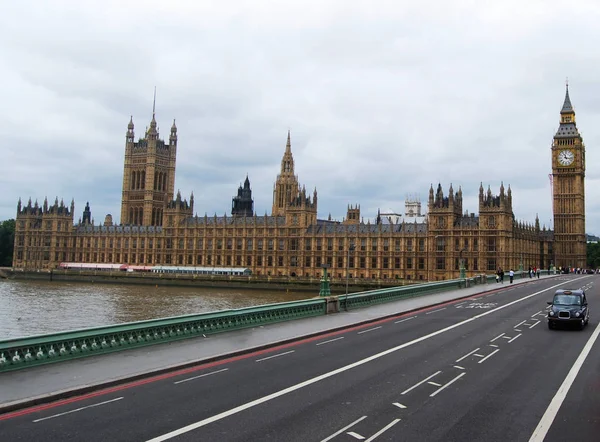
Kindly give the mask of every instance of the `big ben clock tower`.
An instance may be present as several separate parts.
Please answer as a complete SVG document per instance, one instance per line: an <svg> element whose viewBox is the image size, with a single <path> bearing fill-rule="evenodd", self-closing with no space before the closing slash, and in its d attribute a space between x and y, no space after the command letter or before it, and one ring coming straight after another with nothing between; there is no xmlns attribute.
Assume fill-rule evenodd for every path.
<svg viewBox="0 0 600 442"><path fill-rule="evenodd" d="M554 238L554 254L556 267L586 268L585 198L585 146L576 126L575 113L571 103L567 84L565 99L560 114L560 123L558 131L554 137L551 149L552 155Z"/></svg>

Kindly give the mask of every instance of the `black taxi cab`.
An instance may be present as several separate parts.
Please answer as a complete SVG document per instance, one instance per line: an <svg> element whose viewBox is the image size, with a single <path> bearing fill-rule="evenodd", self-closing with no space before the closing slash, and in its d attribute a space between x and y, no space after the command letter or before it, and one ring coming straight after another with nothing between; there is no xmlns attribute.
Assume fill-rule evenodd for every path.
<svg viewBox="0 0 600 442"><path fill-rule="evenodd" d="M582 330L589 321L589 310L585 292L581 289L570 290L566 289L560 289L555 292L553 300L547 302L550 306L547 317L548 321L548 327L551 329L561 325L576 325Z"/></svg>

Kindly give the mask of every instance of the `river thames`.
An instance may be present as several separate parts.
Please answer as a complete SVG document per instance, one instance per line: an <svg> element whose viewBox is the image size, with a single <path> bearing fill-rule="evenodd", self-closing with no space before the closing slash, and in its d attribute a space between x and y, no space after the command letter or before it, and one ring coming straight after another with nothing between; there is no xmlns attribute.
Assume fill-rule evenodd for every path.
<svg viewBox="0 0 600 442"><path fill-rule="evenodd" d="M310 298L312 293L300 292L231 289L225 288L161 287L145 285L126 285L10 280L0 280L0 341L4 339L143 320L252 306Z"/></svg>

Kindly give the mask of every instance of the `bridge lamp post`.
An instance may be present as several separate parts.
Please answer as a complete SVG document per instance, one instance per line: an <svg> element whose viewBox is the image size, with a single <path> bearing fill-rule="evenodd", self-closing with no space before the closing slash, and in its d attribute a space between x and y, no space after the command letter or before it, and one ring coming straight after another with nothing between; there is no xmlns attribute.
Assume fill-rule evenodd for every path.
<svg viewBox="0 0 600 442"><path fill-rule="evenodd" d="M355 250L355 246L353 242L351 242L348 248L347 254L346 269L346 283L345 298L345 302L344 304L346 312L348 310L347 301L348 294L349 290L349 266L350 252Z"/></svg>

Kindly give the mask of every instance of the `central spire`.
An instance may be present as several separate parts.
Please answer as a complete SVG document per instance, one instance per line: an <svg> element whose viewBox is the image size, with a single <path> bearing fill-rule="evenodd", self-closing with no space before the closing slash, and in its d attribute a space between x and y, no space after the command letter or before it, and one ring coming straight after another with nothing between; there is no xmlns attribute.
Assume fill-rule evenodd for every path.
<svg viewBox="0 0 600 442"><path fill-rule="evenodd" d="M568 80L567 79L566 86L566 92L564 102L561 110L561 114L566 113L570 113L574 112L570 99L569 94L568 84Z"/></svg>
<svg viewBox="0 0 600 442"><path fill-rule="evenodd" d="M286 144L286 148L285 152L287 153L291 153L291 142L290 131L288 128L287 140Z"/></svg>

